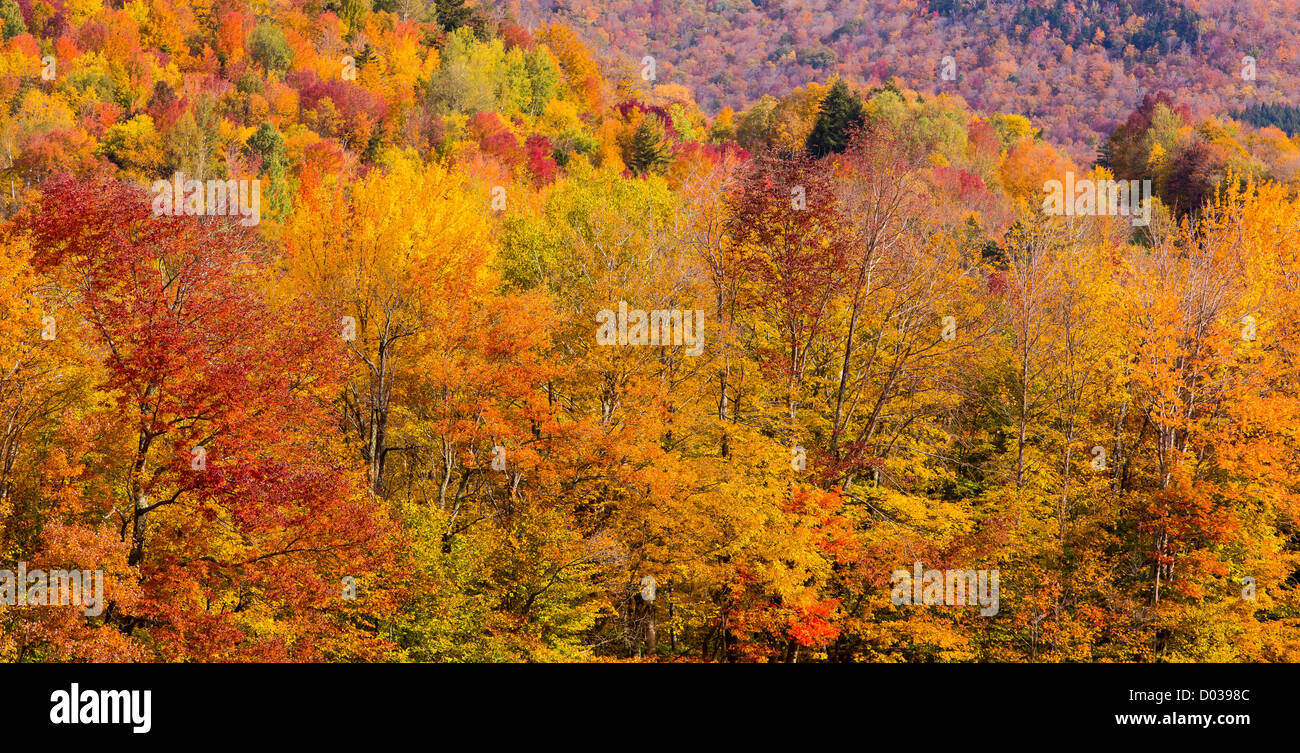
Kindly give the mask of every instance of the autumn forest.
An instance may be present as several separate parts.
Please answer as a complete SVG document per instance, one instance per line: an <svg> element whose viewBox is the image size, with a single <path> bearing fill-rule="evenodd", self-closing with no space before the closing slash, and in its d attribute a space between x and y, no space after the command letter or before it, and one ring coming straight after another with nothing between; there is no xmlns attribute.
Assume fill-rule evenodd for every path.
<svg viewBox="0 0 1300 753"><path fill-rule="evenodd" d="M1085 3L905 3L918 31L946 42L847 46L887 32L878 7L819 42L778 3L613 3L607 16L574 4L455 0L0 0L0 571L98 573L99 601L83 610L0 577L0 662L1300 662L1300 109L1265 89L1300 80L1288 61L1231 46L1231 16L1194 3L1134 2L1104 13ZM1211 48L1226 61L1222 85L1176 86L1178 66ZM1122 90L1085 119L1060 104L1089 82ZM1071 52L1023 83L1011 65L1021 47ZM719 28L749 40L765 66L717 51ZM624 28L642 17L650 42ZM1241 55L1259 59L1248 83Z"/></svg>

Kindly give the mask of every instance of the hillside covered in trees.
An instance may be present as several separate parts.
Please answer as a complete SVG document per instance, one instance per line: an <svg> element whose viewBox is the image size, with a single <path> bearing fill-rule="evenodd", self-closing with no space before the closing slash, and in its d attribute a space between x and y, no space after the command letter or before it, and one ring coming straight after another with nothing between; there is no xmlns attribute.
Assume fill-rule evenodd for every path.
<svg viewBox="0 0 1300 753"><path fill-rule="evenodd" d="M861 86L881 85L896 76L926 94L948 93L963 97L976 111L1021 113L1033 118L1054 142L1078 159L1091 159L1102 141L1150 91L1175 90L1199 117L1253 107L1294 107L1300 87L1300 7L1292 0L1137 0L1118 2L1047 0L680 0L501 0L492 4L528 25L559 18L600 51L609 50L610 65L634 65L646 55L654 57L660 82L687 85L710 114L728 106L737 109L766 95L780 96L792 89L838 74Z"/></svg>
<svg viewBox="0 0 1300 753"><path fill-rule="evenodd" d="M936 46L921 52L879 4L820 13L775 3L714 3L670 20L660 2L542 9L444 0L129 0L0 0L0 163L0 566L104 572L102 612L0 602L0 661L1002 661L1029 662L1294 661L1300 658L1300 143L1280 111L1233 104L1231 71L1169 94L1147 84L1178 73L1171 60L1226 60L1238 29L1259 29L1263 46L1289 31L1247 11L1148 1L1124 4L1146 22L1052 5L912 3L913 24L952 41L961 87L935 84ZM1102 212L1044 213L1044 186L1068 179L1152 181L1149 224ZM898 604L895 573L918 567L998 573L996 607ZM216 213L189 182L256 187L257 211ZM1262 55L1257 92L1286 86L1290 62ZM659 41L680 34L692 60L623 33L641 18ZM983 24L1007 17L1021 30L982 45ZM850 55L866 41L897 46L891 62ZM1094 73L1108 93L1104 112L1078 93ZM1040 68L1069 54L1082 61L1070 79ZM595 51L582 40L598 27L611 36L613 51ZM1081 122L1101 136L1055 136ZM657 77L642 76L644 54L657 58Z"/></svg>

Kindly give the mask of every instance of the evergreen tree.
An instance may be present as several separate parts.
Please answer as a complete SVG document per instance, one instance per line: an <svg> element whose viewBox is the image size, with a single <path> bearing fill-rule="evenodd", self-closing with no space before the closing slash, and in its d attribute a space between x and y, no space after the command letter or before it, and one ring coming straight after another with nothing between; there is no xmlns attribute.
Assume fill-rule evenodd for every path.
<svg viewBox="0 0 1300 753"><path fill-rule="evenodd" d="M464 0L435 0L434 4L437 16L437 22L444 30L449 32L468 24L473 16L473 8L467 7Z"/></svg>
<svg viewBox="0 0 1300 753"><path fill-rule="evenodd" d="M275 71L283 72L287 70L293 59L293 52L282 30L273 24L269 23L262 23L255 28L250 38L248 46L251 58L260 65L268 72Z"/></svg>
<svg viewBox="0 0 1300 753"><path fill-rule="evenodd" d="M285 141L281 132L271 123L264 122L248 140L248 146L261 156L264 164L274 161L285 162Z"/></svg>
<svg viewBox="0 0 1300 753"><path fill-rule="evenodd" d="M661 125L656 117L648 116L641 121L634 133L628 148L625 162L631 171L638 176L650 173L661 174L667 167L670 160L669 145Z"/></svg>
<svg viewBox="0 0 1300 753"><path fill-rule="evenodd" d="M837 79L833 84L821 103L817 120L807 140L806 148L815 157L821 157L827 154L843 152L847 146L852 131L863 123L865 115L862 101L841 79Z"/></svg>

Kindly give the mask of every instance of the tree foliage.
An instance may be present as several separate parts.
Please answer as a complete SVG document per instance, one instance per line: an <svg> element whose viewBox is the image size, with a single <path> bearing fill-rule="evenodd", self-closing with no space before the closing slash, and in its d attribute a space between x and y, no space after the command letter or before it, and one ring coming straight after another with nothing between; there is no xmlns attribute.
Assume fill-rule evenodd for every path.
<svg viewBox="0 0 1300 753"><path fill-rule="evenodd" d="M462 3L362 2L194 7L157 2L14 6L26 27L0 44L0 141L0 560L104 572L104 610L0 604L0 660L13 661L1297 661L1300 356L1300 146L1276 107L1263 126L1217 114L1207 98L1107 99L1086 119L1110 140L1055 138L1083 89L1122 86L1157 46L1172 59L1213 49L1232 29L1194 21L1180 4L1133 2L1079 16L1052 2L979 17L949 3L925 3L917 24L972 43L948 89L915 90L935 65L880 3L843 23L817 5L682 6L704 17L785 15L774 43L701 33L695 59L659 60L655 78L628 62L582 41L587 29L481 13ZM897 604L894 573L924 568L1000 573L999 606ZM1044 212L1045 185L1150 179L1149 225L1081 201L1069 215ZM176 211L155 210L160 185L257 188L259 222L198 209L195 194ZM889 60L852 54L880 34L897 36ZM1021 54L1025 38L1054 51L1051 66ZM724 85L737 87L735 110L707 109ZM728 79L727 54L766 73ZM615 3L599 24L653 10ZM978 114L959 96L961 85L983 93ZM40 77L51 51L58 73Z"/></svg>

